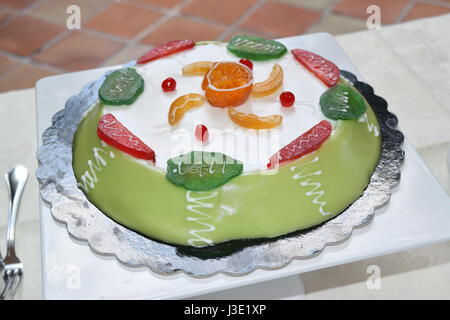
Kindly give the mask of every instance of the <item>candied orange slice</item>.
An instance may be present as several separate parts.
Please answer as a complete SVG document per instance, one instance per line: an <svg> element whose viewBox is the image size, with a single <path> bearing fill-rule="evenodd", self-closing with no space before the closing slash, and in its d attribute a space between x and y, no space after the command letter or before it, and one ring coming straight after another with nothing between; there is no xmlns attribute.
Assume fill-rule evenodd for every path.
<svg viewBox="0 0 450 320"><path fill-rule="evenodd" d="M274 92L282 85L283 81L283 70L281 66L277 64L274 64L272 71L268 78L264 81L260 82L254 84L251 92L253 96L258 96L260 97L268 95Z"/></svg>
<svg viewBox="0 0 450 320"><path fill-rule="evenodd" d="M199 94L194 93L190 93L179 97L171 104L168 115L168 121L172 126L178 123L183 116L185 112L193 108L202 106L204 103L204 97Z"/></svg>
<svg viewBox="0 0 450 320"><path fill-rule="evenodd" d="M200 61L198 62L192 63L184 66L182 69L183 75L190 76L203 76L211 69L214 64L214 62L206 61Z"/></svg>
<svg viewBox="0 0 450 320"><path fill-rule="evenodd" d="M205 97L210 104L217 107L222 107L237 106L243 103L247 100L252 88L253 78L252 71L246 66L242 64L234 62L216 62L210 70L206 74L202 83L202 89L205 90Z"/></svg>
<svg viewBox="0 0 450 320"><path fill-rule="evenodd" d="M229 107L228 112L230 119L235 123L243 127L253 129L269 129L274 128L278 126L282 123L282 115L273 115L262 117L264 116L258 116L254 114L249 114L237 111L234 107Z"/></svg>

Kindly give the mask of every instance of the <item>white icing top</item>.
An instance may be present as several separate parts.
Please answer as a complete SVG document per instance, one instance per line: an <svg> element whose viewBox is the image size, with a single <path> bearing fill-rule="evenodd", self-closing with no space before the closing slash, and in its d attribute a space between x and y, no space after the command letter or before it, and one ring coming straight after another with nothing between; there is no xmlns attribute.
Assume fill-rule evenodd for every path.
<svg viewBox="0 0 450 320"><path fill-rule="evenodd" d="M266 169L269 158L280 149L324 119L330 121L334 128L337 122L326 118L321 112L318 103L320 96L327 88L323 83L296 61L290 51L281 58L262 62L253 62L254 83L266 80L270 74L274 63L278 63L284 70L283 86L273 94L262 98L250 97L245 103L237 108L238 111L264 116L279 114L283 116L282 125L276 129L266 130L253 130L240 127L229 119L227 108L212 107L206 100L204 106L187 111L177 125L173 127L168 123L168 111L173 101L181 95L192 93L205 94L201 88L202 76L182 76L182 67L187 64L199 61L239 61L239 58L228 52L225 44L199 45L192 49L135 67L137 71L144 78L145 86L144 91L131 106L105 106L104 113L111 113L129 130L155 151L156 157L156 167L164 171L167 167L167 160L172 157L195 150L214 151L221 152L243 162L245 173ZM282 107L278 95L283 91L292 91L297 101L291 108ZM209 132L209 141L203 144L195 139L195 128L197 124L204 124ZM165 93L161 87L161 83L169 76L177 81L176 91Z"/></svg>

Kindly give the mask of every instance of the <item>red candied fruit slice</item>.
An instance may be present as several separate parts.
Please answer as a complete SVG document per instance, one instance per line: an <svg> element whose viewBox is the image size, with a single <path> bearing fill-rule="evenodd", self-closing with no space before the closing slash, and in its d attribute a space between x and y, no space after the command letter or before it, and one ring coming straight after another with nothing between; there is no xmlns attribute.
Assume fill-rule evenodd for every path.
<svg viewBox="0 0 450 320"><path fill-rule="evenodd" d="M99 121L97 131L98 137L106 143L134 157L155 162L155 152L137 137L134 135L111 114L108 113L101 117Z"/></svg>
<svg viewBox="0 0 450 320"><path fill-rule="evenodd" d="M312 128L285 146L281 149L268 160L270 161L267 165L268 168L273 168L277 166L297 159L319 148L327 139L330 136L332 129L330 122L323 120Z"/></svg>
<svg viewBox="0 0 450 320"><path fill-rule="evenodd" d="M329 87L336 85L339 79L340 75L339 69L335 64L328 60L314 53L305 50L299 49L294 49L291 51L297 61L307 68L310 72L314 73L317 77Z"/></svg>
<svg viewBox="0 0 450 320"><path fill-rule="evenodd" d="M200 124L196 126L195 131L195 136L197 140L204 142L208 141L209 137L209 133L207 128L205 125L201 124Z"/></svg>
<svg viewBox="0 0 450 320"><path fill-rule="evenodd" d="M195 42L192 40L174 40L176 41L171 41L153 48L149 51L140 57L137 61L138 64L142 64L169 55L195 47Z"/></svg>

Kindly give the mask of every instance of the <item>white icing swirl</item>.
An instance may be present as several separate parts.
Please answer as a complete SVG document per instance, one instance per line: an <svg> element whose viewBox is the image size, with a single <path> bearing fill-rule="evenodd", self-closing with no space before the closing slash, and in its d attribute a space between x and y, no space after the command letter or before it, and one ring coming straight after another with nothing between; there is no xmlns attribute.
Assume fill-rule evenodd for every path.
<svg viewBox="0 0 450 320"><path fill-rule="evenodd" d="M76 184L86 192L89 192L89 188L94 190L95 184L99 181L97 176L96 171L98 172L102 171L102 167L106 167L107 163L101 154L105 155L113 159L115 156L112 151L106 151L101 148L94 147L93 150L94 161L90 159L86 162L89 168L80 178L81 181Z"/></svg>
<svg viewBox="0 0 450 320"><path fill-rule="evenodd" d="M193 238L188 240L188 244L195 247L199 247L212 244L214 242L211 240L199 234L201 233L207 233L215 231L215 226L205 221L211 219L211 216L201 210L206 209L210 209L215 206L211 203L201 202L202 200L206 200L214 198L218 195L218 191L208 192L194 192L196 193L202 195L198 197L193 197L193 191L188 190L186 193L186 199L188 203L187 210L191 212L196 214L196 216L188 216L187 221L194 222L202 227L202 229L193 229L188 232L195 238Z"/></svg>
<svg viewBox="0 0 450 320"><path fill-rule="evenodd" d="M308 172L307 168L303 168L310 164L315 163L319 161L319 157L317 155L313 160L296 166L291 166L290 170L293 171L297 170L299 167L303 169L292 177L295 180L301 180L300 185L304 187L314 187L305 193L308 197L314 196L312 203L319 205L319 211L322 216L326 216L332 214L324 210L324 206L326 205L326 201L320 200L325 194L325 190L320 190L321 186L322 186L320 182L314 182L312 177L322 175L322 171L318 170L313 172Z"/></svg>

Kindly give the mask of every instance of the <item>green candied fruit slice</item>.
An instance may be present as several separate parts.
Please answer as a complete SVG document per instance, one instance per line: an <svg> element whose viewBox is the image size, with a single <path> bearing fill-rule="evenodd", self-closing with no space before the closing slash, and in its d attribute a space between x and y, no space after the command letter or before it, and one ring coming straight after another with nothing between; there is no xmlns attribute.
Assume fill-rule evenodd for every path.
<svg viewBox="0 0 450 320"><path fill-rule="evenodd" d="M106 78L99 90L99 97L102 102L107 105L128 105L132 104L143 91L144 87L144 79L138 74L134 68L122 68L124 69L117 70L106 76Z"/></svg>
<svg viewBox="0 0 450 320"><path fill-rule="evenodd" d="M235 55L239 57L251 60L257 61L261 61L279 58L287 52L287 48L281 43L277 41L273 40L266 39L256 36L239 35L232 37L226 48Z"/></svg>
<svg viewBox="0 0 450 320"><path fill-rule="evenodd" d="M191 152L172 158L167 161L167 169L166 178L172 183L192 191L206 191L221 186L231 179L242 174L243 168L243 163L219 152L190 151Z"/></svg>
<svg viewBox="0 0 450 320"><path fill-rule="evenodd" d="M358 91L347 84L343 83L338 83L323 93L320 98L320 103L321 109L325 116L334 120L349 120L358 118L365 113L367 106L364 98Z"/></svg>

